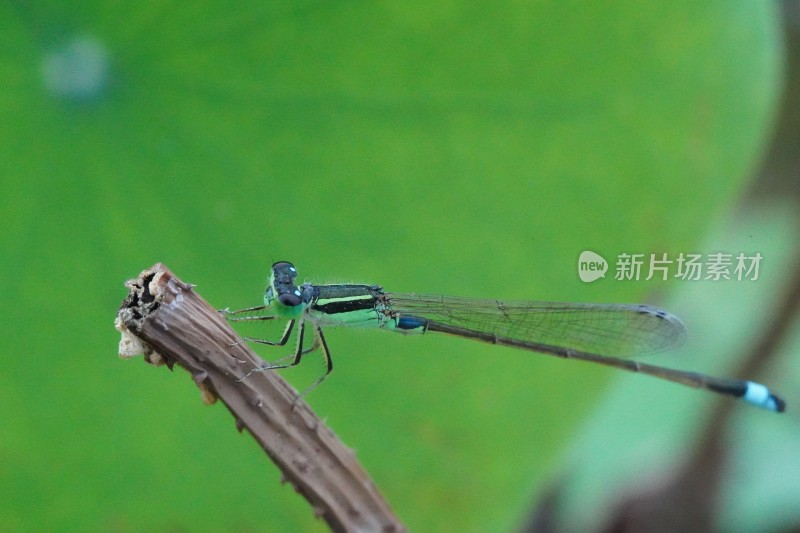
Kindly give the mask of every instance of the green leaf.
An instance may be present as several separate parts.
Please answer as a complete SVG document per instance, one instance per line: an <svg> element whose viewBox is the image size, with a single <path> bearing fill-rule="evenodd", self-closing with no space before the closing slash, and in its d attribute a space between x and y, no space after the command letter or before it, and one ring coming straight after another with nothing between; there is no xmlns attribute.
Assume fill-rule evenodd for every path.
<svg viewBox="0 0 800 533"><path fill-rule="evenodd" d="M706 223L723 215L741 192L764 145L778 90L781 55L773 5L757 3L630 5L550 3L293 3L200 3L21 2L0 6L0 174L3 178L0 300L10 310L0 348L7 356L0 401L8 407L0 467L8 494L0 506L0 522L20 529L75 528L106 529L322 529L300 498L278 483L278 474L245 439L237 437L223 408L204 409L186 378L116 360L112 316L124 292L120 282L161 260L218 306L258 303L271 260L292 259L306 279L378 282L390 289L520 299L639 301L654 285L578 281L574 264L584 248L601 253L683 251L699 243ZM360 456L407 524L418 530L506 529L517 522L530 490L543 479L556 451L599 392L608 372L454 339L412 338L329 333L337 372L309 399ZM312 363L289 375L301 385L318 370Z"/></svg>

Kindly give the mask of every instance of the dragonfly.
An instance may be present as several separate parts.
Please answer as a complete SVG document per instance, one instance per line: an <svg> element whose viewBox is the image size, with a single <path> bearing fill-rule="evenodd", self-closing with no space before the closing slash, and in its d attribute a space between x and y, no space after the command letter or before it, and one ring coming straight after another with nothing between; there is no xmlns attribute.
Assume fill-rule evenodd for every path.
<svg viewBox="0 0 800 533"><path fill-rule="evenodd" d="M323 333L324 328L341 326L379 329L407 334L441 333L530 351L566 359L581 360L638 373L737 398L757 407L776 412L785 411L785 401L764 385L753 381L718 377L643 363L632 358L677 347L686 340L686 328L678 317L657 307L641 304L564 303L531 301L507 301L424 294L387 292L379 285L351 284L296 284L297 270L291 262L279 261L272 265L263 305L232 311L228 309L221 310L231 322L286 320L285 330L277 341L246 337L239 341L284 347L297 328L297 344L293 354L275 363L253 367L239 382L255 373L298 365L304 355L321 349L326 365L326 372L300 395L305 395L329 376L333 369L333 360ZM309 334L313 338L307 347Z"/></svg>

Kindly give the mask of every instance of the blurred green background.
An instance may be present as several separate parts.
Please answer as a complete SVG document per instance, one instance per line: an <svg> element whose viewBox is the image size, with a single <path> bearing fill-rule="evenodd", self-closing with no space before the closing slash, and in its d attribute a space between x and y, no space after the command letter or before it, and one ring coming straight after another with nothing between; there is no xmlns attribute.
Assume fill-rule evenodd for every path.
<svg viewBox="0 0 800 533"><path fill-rule="evenodd" d="M677 315L726 317L727 310L770 309L795 242L794 207L768 205L749 218L746 242L725 240L773 132L783 80L784 54L780 13L774 3L748 2L597 5L565 2L466 3L208 2L110 3L88 2L8 2L0 5L0 252L0 300L3 305L0 465L0 530L195 530L320 531L326 529L247 435L239 435L224 406L205 407L188 375L117 359L113 322L127 279L160 260L217 307L259 305L270 264L278 259L295 262L302 281L379 283L390 290L513 299L674 302ZM404 523L416 531L510 530L524 523L544 485L576 456L598 464L625 453L600 441L606 432L642 447L664 449L638 425L642 408L651 422L670 421L675 434L692 435L716 400L708 395L638 376L622 402L602 403L613 371L450 338L407 338L374 332L328 331L336 372L307 399L359 457ZM579 253L587 248L603 254L738 251L774 250L763 284L750 285L748 299L721 309L707 296L708 310L692 315L688 282L580 282L575 268ZM673 363L697 371L734 372L737 350L706 358L722 335L713 322L693 336L712 344ZM739 431L764 436L794 428L778 440L797 442L797 418L750 410ZM755 524L771 524L770 487L748 496ZM313 357L282 374L302 388L322 370ZM719 284L735 296L744 282ZM665 399L645 405L652 390ZM669 365L670 354L649 359Z"/></svg>

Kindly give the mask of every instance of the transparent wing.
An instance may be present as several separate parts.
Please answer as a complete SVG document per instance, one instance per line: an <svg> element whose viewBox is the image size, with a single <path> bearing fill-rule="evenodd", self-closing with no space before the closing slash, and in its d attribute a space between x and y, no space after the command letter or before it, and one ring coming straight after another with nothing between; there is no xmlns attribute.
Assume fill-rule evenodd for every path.
<svg viewBox="0 0 800 533"><path fill-rule="evenodd" d="M626 357L645 354L677 347L685 341L687 331L679 318L661 309L647 305L625 304L564 303L552 302L483 300L438 295L387 293L387 304L396 317L417 317L439 323L466 329L486 336L541 343L559 347L619 357Z"/></svg>

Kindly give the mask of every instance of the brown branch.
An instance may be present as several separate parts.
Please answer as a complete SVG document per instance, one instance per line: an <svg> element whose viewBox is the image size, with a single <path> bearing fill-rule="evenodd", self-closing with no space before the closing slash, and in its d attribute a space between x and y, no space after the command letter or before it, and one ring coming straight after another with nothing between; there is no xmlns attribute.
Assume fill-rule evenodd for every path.
<svg viewBox="0 0 800 533"><path fill-rule="evenodd" d="M222 317L187 284L180 281L160 262L125 284L130 291L118 312L117 327L122 333L120 356L129 356L144 352L147 361L156 364L165 362L171 369L175 362L189 371L209 404L220 398L234 416L238 430L247 429L282 472L283 478L308 500L317 516L321 516L335 531L401 531L405 530L354 455L298 396L296 391L275 372L257 372L240 383L236 382L250 369L261 364L261 359L244 343L230 346L240 339Z"/></svg>

